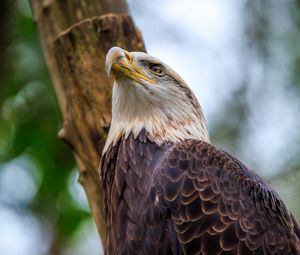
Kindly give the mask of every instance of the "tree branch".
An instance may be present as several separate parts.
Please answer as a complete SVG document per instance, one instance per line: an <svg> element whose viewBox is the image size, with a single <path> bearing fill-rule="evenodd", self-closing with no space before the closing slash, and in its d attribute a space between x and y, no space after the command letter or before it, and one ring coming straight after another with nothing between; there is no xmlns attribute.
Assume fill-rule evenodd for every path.
<svg viewBox="0 0 300 255"><path fill-rule="evenodd" d="M144 51L144 46L140 32L136 28L130 16L127 15L127 6L125 1L117 0L96 1L92 0L81 0L63 1L55 0L51 1L31 0L31 5L38 27L45 56L54 85L59 104L64 120L63 126L59 133L59 137L69 144L74 152L76 161L80 171L80 176L79 180L85 190L95 222L104 243L105 243L105 222L102 203L102 191L100 186L98 168L101 152L105 142L111 119L111 92L112 82L107 79L105 73L105 57L109 48L116 45L126 49ZM104 15L111 12L116 13Z"/></svg>

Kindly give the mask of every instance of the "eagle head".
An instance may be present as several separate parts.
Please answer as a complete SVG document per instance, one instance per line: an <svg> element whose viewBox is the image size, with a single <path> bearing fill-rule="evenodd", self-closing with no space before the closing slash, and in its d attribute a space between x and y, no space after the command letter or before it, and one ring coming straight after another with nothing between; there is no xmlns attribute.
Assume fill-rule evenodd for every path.
<svg viewBox="0 0 300 255"><path fill-rule="evenodd" d="M144 128L147 133L150 140L159 144L166 142L174 142L186 139L198 139L207 141L209 140L205 124L205 120L199 103L192 91L179 75L167 65L158 59L142 52L129 52L118 47L113 47L108 52L106 58L106 72L108 76L113 75L114 81L112 100L112 121L104 152L105 152L109 145L114 144L121 138L126 137L131 133L136 137Z"/></svg>

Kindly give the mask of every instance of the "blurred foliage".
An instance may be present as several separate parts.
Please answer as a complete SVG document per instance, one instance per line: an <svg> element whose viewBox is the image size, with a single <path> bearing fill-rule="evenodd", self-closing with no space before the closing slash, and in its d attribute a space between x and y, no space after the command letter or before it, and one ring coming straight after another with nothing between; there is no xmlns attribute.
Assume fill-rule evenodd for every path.
<svg viewBox="0 0 300 255"><path fill-rule="evenodd" d="M6 210L24 218L24 223L29 222L26 229L35 230L34 224L38 226L45 247L32 254L87 254L93 254L90 248L81 250L75 244L81 240L88 243L80 234L90 232L91 227L89 209L81 187L76 183L77 175L72 154L69 148L56 137L62 122L49 75L46 68L39 42L36 26L33 21L27 0L12 1L3 0L0 18L0 56L3 61L0 67L0 214ZM242 83L234 93L235 100L229 101L217 118L211 132L212 142L237 155L247 146L245 142L245 134L252 119L250 108L253 102L248 100L247 95L250 85L249 65L253 62L259 63L267 74L269 69L274 69L274 58L279 51L282 59L288 59L287 64L286 88L294 95L300 95L300 1L283 1L277 6L279 2L246 0L244 7L244 46L241 56L241 72L245 74ZM273 187L278 190L295 214L300 220L300 211L298 194L300 193L300 146L293 147L295 156L288 167L272 176L267 176ZM5 218L0 217L1 227ZM289 23L288 29L284 28L285 23ZM279 17L279 22L283 27L277 26ZM25 220L30 216L33 220ZM0 240L0 254L2 245ZM295 143L299 144L299 139Z"/></svg>
<svg viewBox="0 0 300 255"><path fill-rule="evenodd" d="M45 242L49 242L49 254L61 254L63 248L75 232L80 224L90 217L88 205L81 206L72 196L72 185L78 185L74 177L74 160L70 149L56 137L62 122L49 75L43 57L36 28L27 1L21 0L16 2L7 0L2 3L6 7L2 17L6 22L1 24L1 55L5 65L1 64L0 89L0 163L0 188L6 195L0 196L0 211L3 206L20 213L29 213L38 219L45 233L49 238ZM28 201L25 194L16 194L18 189L25 193L34 192ZM26 168L26 163L31 165ZM7 173L8 169L12 174Z"/></svg>
<svg viewBox="0 0 300 255"><path fill-rule="evenodd" d="M248 14L245 18L245 36L248 42L249 52L252 56L250 56L261 63L267 76L272 76L276 73L286 73L285 77L284 83L286 95L290 92L296 99L299 104L293 105L292 98L288 99L291 107L295 107L294 112L294 128L298 130L300 122L300 106L299 102L300 94L300 70L299 66L300 52L300 47L299 43L300 37L300 8L299 1L276 2L268 0L266 1L256 1L247 0L244 12ZM300 187L299 183L300 179L300 141L299 132L296 131L297 135L296 139L291 141L290 148L295 156L291 158L281 171L266 177L270 184L277 190L299 221L300 221L300 210L299 201ZM283 121L288 116L281 116ZM281 159L274 158L274 162ZM286 154L291 153L286 150ZM280 67L280 64L286 66Z"/></svg>

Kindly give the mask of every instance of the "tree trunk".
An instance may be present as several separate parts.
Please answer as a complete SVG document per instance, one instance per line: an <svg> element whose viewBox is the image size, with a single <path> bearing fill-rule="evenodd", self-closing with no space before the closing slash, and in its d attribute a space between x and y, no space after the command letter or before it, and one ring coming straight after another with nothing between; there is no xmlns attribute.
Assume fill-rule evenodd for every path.
<svg viewBox="0 0 300 255"><path fill-rule="evenodd" d="M107 79L105 73L105 56L110 47L117 45L130 51L133 50L144 51L144 44L140 33L136 28L130 16L128 16L126 0L70 0L66 1L56 0L30 0L31 7L37 24L44 53L52 79L64 121L63 126L59 133L59 137L72 147L80 173L79 181L84 187L91 208L92 214L104 244L105 244L105 223L103 208L102 190L100 186L98 168L100 157L111 121L111 94L112 82Z"/></svg>

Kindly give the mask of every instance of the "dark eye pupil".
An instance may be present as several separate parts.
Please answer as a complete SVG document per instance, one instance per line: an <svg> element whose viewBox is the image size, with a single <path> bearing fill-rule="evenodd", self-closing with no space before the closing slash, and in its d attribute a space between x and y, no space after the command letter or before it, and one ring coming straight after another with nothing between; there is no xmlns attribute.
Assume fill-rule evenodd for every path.
<svg viewBox="0 0 300 255"><path fill-rule="evenodd" d="M158 73L162 73L162 69L159 65L155 64L151 65L150 64L150 68L153 72Z"/></svg>

